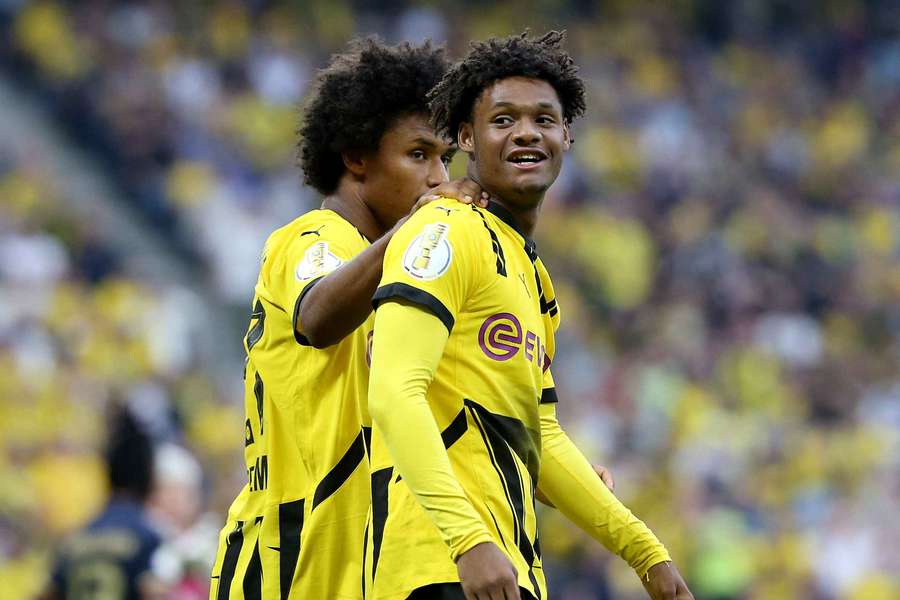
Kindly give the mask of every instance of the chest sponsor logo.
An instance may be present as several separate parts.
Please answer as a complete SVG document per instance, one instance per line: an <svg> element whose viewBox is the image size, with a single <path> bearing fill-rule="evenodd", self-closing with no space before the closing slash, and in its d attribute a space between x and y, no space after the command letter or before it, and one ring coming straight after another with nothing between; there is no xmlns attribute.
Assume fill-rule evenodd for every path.
<svg viewBox="0 0 900 600"><path fill-rule="evenodd" d="M295 275L298 280L303 281L309 280L327 274L342 265L342 260L329 250L328 242L324 241L320 241L312 245L306 252L303 259L299 262L295 270Z"/></svg>
<svg viewBox="0 0 900 600"><path fill-rule="evenodd" d="M404 270L418 280L433 280L444 274L448 269L452 260L452 248L446 237L450 226L441 222L426 225L422 233L413 240L404 253L402 262Z"/></svg>
<svg viewBox="0 0 900 600"><path fill-rule="evenodd" d="M478 336L479 346L484 354L495 361L506 361L512 359L521 352L527 361L534 362L544 370L549 367L550 361L546 354L546 349L544 344L536 333L529 330L524 330L518 318L511 313L501 312L488 317L481 326Z"/></svg>

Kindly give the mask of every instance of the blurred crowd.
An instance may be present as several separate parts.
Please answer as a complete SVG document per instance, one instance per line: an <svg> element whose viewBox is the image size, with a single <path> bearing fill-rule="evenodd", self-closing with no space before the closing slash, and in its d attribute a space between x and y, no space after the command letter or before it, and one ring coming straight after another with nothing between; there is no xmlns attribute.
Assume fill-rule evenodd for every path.
<svg viewBox="0 0 900 600"><path fill-rule="evenodd" d="M590 457L614 470L618 493L666 542L698 599L873 600L900 597L900 296L900 5L896 2L648 2L519 2L433 2L422 8L401 0L371 5L341 0L307 2L0 1L4 69L39 94L76 142L94 152L146 222L179 249L182 259L202 264L222 302L247 310L263 241L270 231L319 202L300 182L294 151L299 108L312 73L352 36L377 31L386 39L447 40L452 57L463 54L468 39L562 26L588 85L588 115L574 127L575 144L560 179L549 194L539 226L538 246L554 277L563 316L554 366L563 424ZM194 501L175 529L209 536L173 561L172 578L202 577L216 539L208 533L240 486L240 386L214 381L202 368L180 323L194 311L186 290L137 280L117 269L115 252L65 212L65 185L45 178L34 156L0 157L0 361L3 491L0 500L0 580L38 587L51 545L80 524L103 502L97 454L105 406L125 402L181 457L182 502ZM564 600L641 597L634 575L552 511L543 512L542 542L553 596Z"/></svg>
<svg viewBox="0 0 900 600"><path fill-rule="evenodd" d="M191 291L172 285L142 281L120 270L121 257L70 211L64 183L50 176L40 156L0 152L0 435L0 598L31 598L42 589L50 570L53 547L96 514L105 503L108 488L102 450L106 439L105 422L110 410L121 408L133 413L157 444L155 486L148 507L158 528L168 533L159 568L172 584L188 585L196 579L205 590L221 516L209 514L206 505L220 484L228 497L241 480L228 481L214 474L217 463L224 474L239 457L217 431L223 425L240 429L241 413L235 402L224 403L215 382L198 368L192 329L185 324L199 308ZM194 448L215 481L206 481L199 461L187 447Z"/></svg>

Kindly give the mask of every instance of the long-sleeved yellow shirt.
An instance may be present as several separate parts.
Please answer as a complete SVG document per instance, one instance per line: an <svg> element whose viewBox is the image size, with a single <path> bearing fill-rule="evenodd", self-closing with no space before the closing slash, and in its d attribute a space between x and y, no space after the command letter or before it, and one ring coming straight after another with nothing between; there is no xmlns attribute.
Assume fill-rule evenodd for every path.
<svg viewBox="0 0 900 600"><path fill-rule="evenodd" d="M654 536L613 497L557 425L552 407L538 407L555 397L550 372L559 313L549 277L533 247L502 207L492 205L486 211L444 199L418 211L393 238L386 253L383 280L375 297L377 306L369 396L374 426L372 442L372 515L368 532L366 581L370 598L405 598L411 590L433 583L459 580L453 560L479 542L492 540L508 555L519 575L519 585L540 598L546 598L533 495L540 474L543 491L572 519L628 561L640 573L668 556ZM544 436L551 454L541 452Z"/></svg>

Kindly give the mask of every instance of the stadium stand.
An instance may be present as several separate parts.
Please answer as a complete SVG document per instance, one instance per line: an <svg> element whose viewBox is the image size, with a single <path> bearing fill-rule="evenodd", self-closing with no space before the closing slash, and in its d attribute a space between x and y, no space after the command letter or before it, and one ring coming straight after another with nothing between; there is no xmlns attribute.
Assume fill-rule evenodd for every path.
<svg viewBox="0 0 900 600"><path fill-rule="evenodd" d="M195 284L246 316L262 242L271 230L318 202L300 183L294 152L299 105L313 70L353 35L377 30L390 39L447 38L456 57L470 38L563 26L590 86L587 118L577 126L572 154L544 209L537 244L554 275L563 318L555 367L562 419L581 447L616 473L617 491L665 540L698 598L870 599L900 597L900 169L900 5L888 2L682 2L663 9L657 3L549 1L522 12L519 3L434 2L428 10L393 1L379 11L348 1L180 3L175 2L0 2L3 72L40 97L76 145L92 152L147 228L164 237L186 265L211 274ZM190 352L191 341L163 335L157 325L188 319L176 285L152 283L116 268L117 252L67 212L66 185L43 177L39 157L6 155L0 161L0 377L3 491L0 501L0 577L26 592L40 587L51 547L102 504L97 427L108 397L124 393L159 426L158 437L183 442L198 456L205 473L207 506L221 512L240 485L240 388L234 379L213 377ZM640 598L632 575L547 509L541 539L554 598Z"/></svg>

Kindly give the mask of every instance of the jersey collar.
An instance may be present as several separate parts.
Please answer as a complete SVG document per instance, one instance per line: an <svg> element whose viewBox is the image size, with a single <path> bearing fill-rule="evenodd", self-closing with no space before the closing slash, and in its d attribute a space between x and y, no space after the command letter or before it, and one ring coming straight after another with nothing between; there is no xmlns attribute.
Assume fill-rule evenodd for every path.
<svg viewBox="0 0 900 600"><path fill-rule="evenodd" d="M524 232L515 220L511 212L503 206L492 200L488 202L487 210L505 223L517 232L524 239L524 249L533 263L537 258L536 243L528 236Z"/></svg>

